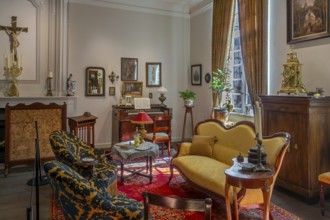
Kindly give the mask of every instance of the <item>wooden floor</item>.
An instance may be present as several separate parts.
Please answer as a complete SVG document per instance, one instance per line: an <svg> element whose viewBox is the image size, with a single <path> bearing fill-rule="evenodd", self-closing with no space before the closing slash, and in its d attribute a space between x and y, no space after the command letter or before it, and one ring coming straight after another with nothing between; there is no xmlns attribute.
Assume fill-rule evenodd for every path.
<svg viewBox="0 0 330 220"><path fill-rule="evenodd" d="M25 183L32 178L32 171L26 171L29 169L25 167L11 169L9 175L5 178L3 172L3 164L0 164L0 219L9 220L26 220L26 209L28 206L31 193L31 187ZM327 202L326 207L326 215L322 218L320 211L319 204L309 205L294 197L285 192L275 189L272 198L273 203L293 213L302 219L311 220L318 219L316 220L330 219L330 201ZM49 219L50 195L50 190L48 185L40 186L40 219Z"/></svg>

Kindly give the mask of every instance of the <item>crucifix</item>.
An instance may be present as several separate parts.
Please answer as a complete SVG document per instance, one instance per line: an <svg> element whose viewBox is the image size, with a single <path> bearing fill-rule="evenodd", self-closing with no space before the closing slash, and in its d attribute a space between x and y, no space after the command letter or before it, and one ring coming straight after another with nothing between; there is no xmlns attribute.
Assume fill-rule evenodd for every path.
<svg viewBox="0 0 330 220"><path fill-rule="evenodd" d="M5 30L5 31L8 35L10 39L10 46L11 52L14 58L15 63L16 62L18 61L17 54L17 48L20 44L20 42L18 40L18 35L22 32L28 32L28 28L26 27L17 27L17 18L16 16L12 16L11 19L11 25L13 26L6 26L0 25L0 30Z"/></svg>

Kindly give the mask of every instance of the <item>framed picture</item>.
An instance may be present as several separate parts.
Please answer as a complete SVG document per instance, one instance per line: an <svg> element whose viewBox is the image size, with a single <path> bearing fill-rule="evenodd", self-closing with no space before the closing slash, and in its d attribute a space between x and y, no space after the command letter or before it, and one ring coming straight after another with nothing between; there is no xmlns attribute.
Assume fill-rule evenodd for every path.
<svg viewBox="0 0 330 220"><path fill-rule="evenodd" d="M311 0L307 1L295 0L287 0L287 42L290 44L327 37L330 37L329 26L329 0Z"/></svg>
<svg viewBox="0 0 330 220"><path fill-rule="evenodd" d="M115 87L109 87L109 96L115 96L116 92L115 91Z"/></svg>
<svg viewBox="0 0 330 220"><path fill-rule="evenodd" d="M142 97L143 82L142 82L126 81L128 82L123 82L122 88L122 92L124 97L128 96L135 97Z"/></svg>
<svg viewBox="0 0 330 220"><path fill-rule="evenodd" d="M135 103L133 103L133 99L132 96L127 95L126 97L125 95L125 105L127 106L131 106Z"/></svg>
<svg viewBox="0 0 330 220"><path fill-rule="evenodd" d="M138 59L136 58L121 58L121 80L124 81L137 81L138 79Z"/></svg>
<svg viewBox="0 0 330 220"><path fill-rule="evenodd" d="M161 63L146 62L146 87L161 87L162 83L161 76Z"/></svg>
<svg viewBox="0 0 330 220"><path fill-rule="evenodd" d="M211 74L210 73L206 73L205 76L205 82L208 83L211 81Z"/></svg>
<svg viewBox="0 0 330 220"><path fill-rule="evenodd" d="M202 85L202 65L200 64L196 65L192 65L191 68L191 84L194 85Z"/></svg>
<svg viewBox="0 0 330 220"><path fill-rule="evenodd" d="M100 67L87 67L86 70L86 82L85 95L88 96L104 96L105 94L105 72L104 68Z"/></svg>

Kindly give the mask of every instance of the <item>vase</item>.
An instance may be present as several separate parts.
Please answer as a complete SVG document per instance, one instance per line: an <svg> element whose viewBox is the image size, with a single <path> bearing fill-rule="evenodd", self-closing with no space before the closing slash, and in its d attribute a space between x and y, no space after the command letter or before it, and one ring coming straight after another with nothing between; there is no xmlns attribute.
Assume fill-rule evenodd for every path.
<svg viewBox="0 0 330 220"><path fill-rule="evenodd" d="M226 108L216 107L214 109L213 107L214 114L214 118L222 122L226 123L229 115L229 113Z"/></svg>
<svg viewBox="0 0 330 220"><path fill-rule="evenodd" d="M219 105L219 94L216 92L212 92L213 107L218 107Z"/></svg>
<svg viewBox="0 0 330 220"><path fill-rule="evenodd" d="M187 107L193 107L194 103L194 100L192 99L184 99L184 105Z"/></svg>
<svg viewBox="0 0 330 220"><path fill-rule="evenodd" d="M214 112L214 108L219 108L222 100L222 92L214 92L213 90L212 94L213 108L212 106L211 118L215 118Z"/></svg>

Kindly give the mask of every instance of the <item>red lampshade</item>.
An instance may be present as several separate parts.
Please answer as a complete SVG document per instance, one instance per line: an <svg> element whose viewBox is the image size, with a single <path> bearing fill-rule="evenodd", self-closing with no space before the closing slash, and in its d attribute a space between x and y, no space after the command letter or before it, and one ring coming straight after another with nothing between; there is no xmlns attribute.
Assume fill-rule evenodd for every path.
<svg viewBox="0 0 330 220"><path fill-rule="evenodd" d="M135 117L132 121L131 119L131 123L138 124L152 124L153 122L152 118L146 113L144 112L139 112Z"/></svg>

